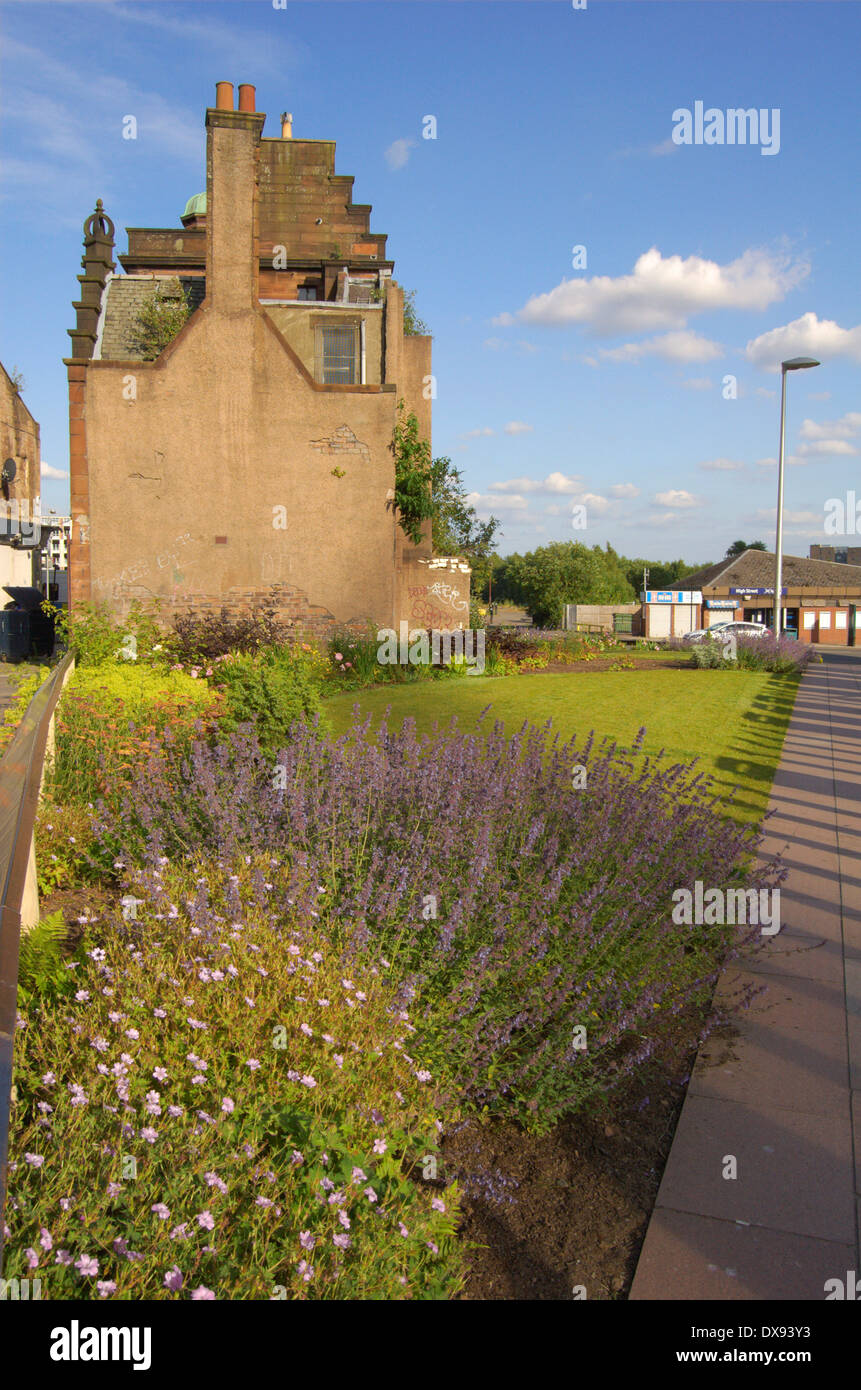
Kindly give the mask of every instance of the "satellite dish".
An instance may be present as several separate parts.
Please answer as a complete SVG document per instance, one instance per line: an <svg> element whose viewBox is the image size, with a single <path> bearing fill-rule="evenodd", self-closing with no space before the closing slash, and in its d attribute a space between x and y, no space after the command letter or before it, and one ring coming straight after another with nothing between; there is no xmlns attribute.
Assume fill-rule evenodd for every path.
<svg viewBox="0 0 861 1390"><path fill-rule="evenodd" d="M11 458L7 458L4 462L0 476L0 480L7 483L14 481L17 470L16 462Z"/></svg>

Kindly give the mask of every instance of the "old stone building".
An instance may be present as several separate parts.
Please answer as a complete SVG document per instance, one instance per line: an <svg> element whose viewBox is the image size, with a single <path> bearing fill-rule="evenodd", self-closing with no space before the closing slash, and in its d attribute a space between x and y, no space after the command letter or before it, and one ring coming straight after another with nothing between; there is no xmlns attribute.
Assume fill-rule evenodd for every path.
<svg viewBox="0 0 861 1390"><path fill-rule="evenodd" d="M39 579L39 550L41 539L40 510L41 459L40 450L40 428L21 396L19 385L0 363L0 587L9 584L27 587ZM8 600L4 592L0 597L0 608Z"/></svg>
<svg viewBox="0 0 861 1390"><path fill-rule="evenodd" d="M394 461L391 445L400 402L417 417L423 438L431 439L431 338L404 332L404 297L386 257L386 237L370 232L370 206L352 203L352 178L334 174L335 142L292 138L291 119L283 116L279 138L264 138L253 87L240 85L236 111L231 83L218 83L216 106L206 111L207 190L190 199L177 229L128 229L129 249L116 273L113 224L99 203L85 224L83 271L68 368L71 456L70 604L103 600L120 615L134 598L158 597L170 609L256 606L269 593L299 628L323 632L348 623L457 627L468 625L469 568L464 562L432 554L428 525L418 546L408 541L393 509ZM140 310L153 295L178 301L183 288L193 310L178 335L152 360L145 360L137 329Z"/></svg>

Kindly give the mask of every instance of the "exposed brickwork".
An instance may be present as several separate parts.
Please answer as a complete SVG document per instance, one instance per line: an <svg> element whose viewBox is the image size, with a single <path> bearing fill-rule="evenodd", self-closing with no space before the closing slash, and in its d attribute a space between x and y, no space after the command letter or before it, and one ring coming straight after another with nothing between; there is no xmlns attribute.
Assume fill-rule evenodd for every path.
<svg viewBox="0 0 861 1390"><path fill-rule="evenodd" d="M318 452L330 455L352 454L359 455L367 462L370 458L370 451L367 445L359 441L347 424L341 424L330 437L311 441L312 447Z"/></svg>
<svg viewBox="0 0 861 1390"><path fill-rule="evenodd" d="M265 607L274 606L278 619L288 625L294 640L306 640L309 636L324 642L338 631L364 631L371 622L370 617L355 616L347 621L337 621L334 615L324 608L310 603L307 595L295 587L284 583L278 583L267 587L232 587L223 595L190 591L182 595L158 598L159 614L163 625L170 626L175 616L190 613L199 616L218 616L225 608L233 619L258 612ZM153 597L150 592L133 585L118 585L111 609L118 617L125 617L135 599L145 603Z"/></svg>

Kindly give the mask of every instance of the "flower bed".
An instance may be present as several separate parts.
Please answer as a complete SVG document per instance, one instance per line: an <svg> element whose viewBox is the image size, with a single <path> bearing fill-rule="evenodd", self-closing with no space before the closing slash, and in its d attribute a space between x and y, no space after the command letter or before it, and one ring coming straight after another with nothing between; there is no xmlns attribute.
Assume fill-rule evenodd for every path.
<svg viewBox="0 0 861 1390"><path fill-rule="evenodd" d="M605 1090L647 1056L662 1019L708 997L724 954L746 934L730 928L680 928L672 923L673 892L701 880L709 886L759 888L780 881L777 866L750 868L758 836L725 820L702 777L694 770L616 753L589 740L560 747L547 731L529 729L509 740L499 726L485 739L452 731L436 738L416 739L408 720L401 732L368 737L367 724L334 741L302 727L274 763L250 737L233 737L228 746L197 745L190 757L176 758L169 747L156 752L123 806L101 808L94 831L104 861L152 862L155 855L181 860L201 851L225 862L238 862L244 854L278 856L277 887L304 914L320 918L345 960L374 963L390 957L403 1001L411 1005L421 1046L447 1084L446 1101L489 1107L543 1127Z"/></svg>
<svg viewBox="0 0 861 1390"><path fill-rule="evenodd" d="M273 908L260 870L230 876L216 868L182 874L162 864L136 885L136 919L99 922L74 962L74 991L34 995L20 1017L15 1051L17 1100L12 1115L5 1276L42 1278L42 1298L436 1298L452 1296L460 1282L460 1256L453 1236L458 1212L457 1187L442 1191L427 1182L442 1125L431 1074L422 1065L407 1012L395 1000L382 968L355 968L348 977L325 937L293 922L288 907Z"/></svg>

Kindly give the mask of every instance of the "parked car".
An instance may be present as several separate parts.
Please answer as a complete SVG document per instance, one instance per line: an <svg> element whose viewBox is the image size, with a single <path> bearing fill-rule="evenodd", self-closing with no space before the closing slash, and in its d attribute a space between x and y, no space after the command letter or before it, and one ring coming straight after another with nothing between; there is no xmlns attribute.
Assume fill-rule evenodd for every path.
<svg viewBox="0 0 861 1390"><path fill-rule="evenodd" d="M716 624L707 629L698 629L684 635L682 640L688 642L699 642L711 636L717 637L722 640L730 636L742 636L763 637L772 635L772 629L764 624L750 621L734 621Z"/></svg>
<svg viewBox="0 0 861 1390"><path fill-rule="evenodd" d="M721 630L730 625L727 623L714 624L711 628L702 628L693 630L683 635L681 639L683 642L694 643L699 642L713 635L717 635Z"/></svg>

